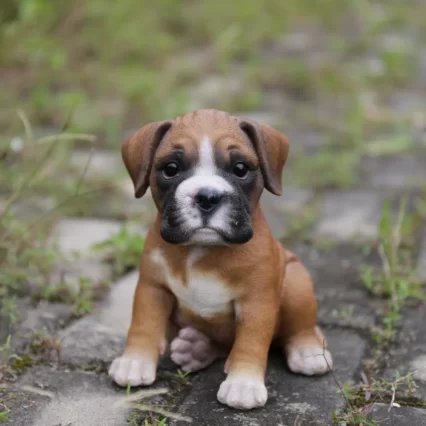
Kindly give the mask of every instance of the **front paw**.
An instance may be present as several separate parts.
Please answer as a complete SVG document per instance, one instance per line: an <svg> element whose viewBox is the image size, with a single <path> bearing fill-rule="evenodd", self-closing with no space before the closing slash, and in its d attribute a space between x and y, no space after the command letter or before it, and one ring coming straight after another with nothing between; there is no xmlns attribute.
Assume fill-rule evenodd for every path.
<svg viewBox="0 0 426 426"><path fill-rule="evenodd" d="M148 358L140 355L124 355L117 358L111 364L108 374L119 386L125 387L129 385L133 386L150 385L155 381L156 375L156 364Z"/></svg>
<svg viewBox="0 0 426 426"><path fill-rule="evenodd" d="M329 351L318 345L312 345L314 346L300 347L294 346L289 351L287 359L288 366L291 371L295 373L300 373L308 376L325 374L332 369L333 364L332 357Z"/></svg>
<svg viewBox="0 0 426 426"><path fill-rule="evenodd" d="M220 386L217 396L219 402L233 408L247 410L257 407L261 407L265 405L267 400L267 390L262 379L254 377L239 375L229 376Z"/></svg>

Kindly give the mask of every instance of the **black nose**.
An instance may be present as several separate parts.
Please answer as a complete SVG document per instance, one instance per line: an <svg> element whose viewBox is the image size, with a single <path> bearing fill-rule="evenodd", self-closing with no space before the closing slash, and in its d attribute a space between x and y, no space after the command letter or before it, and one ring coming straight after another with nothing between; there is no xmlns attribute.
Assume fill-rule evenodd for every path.
<svg viewBox="0 0 426 426"><path fill-rule="evenodd" d="M201 188L195 197L195 202L200 210L203 212L210 212L214 210L220 202L223 196L222 194L214 190L206 188Z"/></svg>

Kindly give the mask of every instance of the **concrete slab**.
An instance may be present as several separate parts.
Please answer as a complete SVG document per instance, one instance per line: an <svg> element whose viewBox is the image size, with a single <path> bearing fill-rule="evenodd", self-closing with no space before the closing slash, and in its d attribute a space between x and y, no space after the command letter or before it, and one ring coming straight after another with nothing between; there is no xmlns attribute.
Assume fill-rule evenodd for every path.
<svg viewBox="0 0 426 426"><path fill-rule="evenodd" d="M332 423L332 412L343 410L345 406L345 401L339 393L336 384L330 374L320 377L308 377L292 374L287 370L284 357L279 353L274 352L270 357L266 384L268 389L269 397L267 404L264 408L244 412L230 409L222 405L217 401L216 396L220 383L225 377L223 370L223 363L217 363L208 369L197 374L189 394L177 408L179 412L192 417L197 426L221 426L225 425L246 426L266 426L302 424L323 426ZM351 380L359 366L363 356L366 345L363 339L357 333L335 329L326 332L335 364L334 373L337 379L341 383ZM171 425L184 423L175 421Z"/></svg>

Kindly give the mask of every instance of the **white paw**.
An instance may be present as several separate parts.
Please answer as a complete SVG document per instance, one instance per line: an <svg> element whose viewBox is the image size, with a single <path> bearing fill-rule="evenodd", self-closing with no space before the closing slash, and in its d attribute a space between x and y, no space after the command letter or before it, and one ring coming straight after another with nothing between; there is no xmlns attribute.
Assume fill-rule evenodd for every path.
<svg viewBox="0 0 426 426"><path fill-rule="evenodd" d="M211 364L218 356L218 354L216 349L211 342L210 339L200 332L190 327L187 327L180 330L178 335L172 342L170 347L171 351L170 357L173 362L181 366L183 370L194 372L204 368Z"/></svg>
<svg viewBox="0 0 426 426"><path fill-rule="evenodd" d="M142 356L136 356L124 355L114 360L111 365L108 374L118 385L125 387L129 385L133 386L146 385L150 385L155 381L156 375L156 366L154 362Z"/></svg>
<svg viewBox="0 0 426 426"><path fill-rule="evenodd" d="M329 351L319 346L305 346L307 347L292 348L289 352L287 358L289 369L295 373L300 373L308 376L325 374L327 372L332 369L333 364L332 357Z"/></svg>
<svg viewBox="0 0 426 426"><path fill-rule="evenodd" d="M257 407L261 407L265 405L267 400L267 390L262 379L248 376L234 375L236 376L228 376L226 380L221 384L217 395L219 402L233 408L240 409L251 409Z"/></svg>

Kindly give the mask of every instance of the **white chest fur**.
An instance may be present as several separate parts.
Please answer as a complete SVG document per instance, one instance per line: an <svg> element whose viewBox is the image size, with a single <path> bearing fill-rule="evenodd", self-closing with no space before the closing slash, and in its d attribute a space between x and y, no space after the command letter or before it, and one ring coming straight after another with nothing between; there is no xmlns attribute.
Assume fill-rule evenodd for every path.
<svg viewBox="0 0 426 426"><path fill-rule="evenodd" d="M160 250L156 249L151 254L152 259L164 272L166 281L170 289L178 300L180 305L205 318L209 318L219 313L227 313L230 309L230 304L234 297L232 291L226 287L224 283L213 273L207 273L194 267L194 263L201 257L203 253L197 249L188 257L186 274L187 278L186 284L178 277L173 275L168 265L165 257Z"/></svg>

